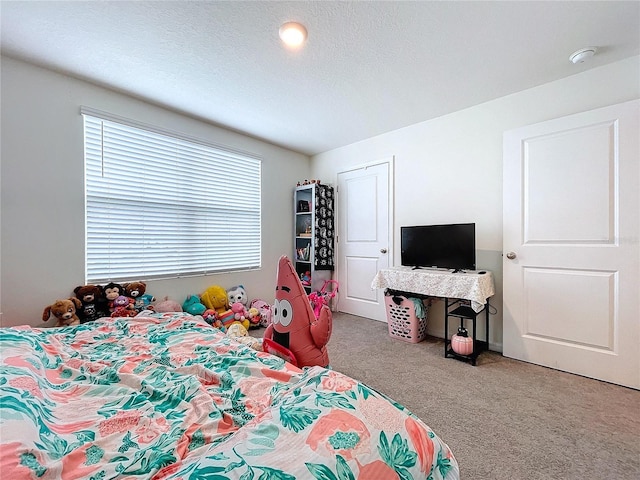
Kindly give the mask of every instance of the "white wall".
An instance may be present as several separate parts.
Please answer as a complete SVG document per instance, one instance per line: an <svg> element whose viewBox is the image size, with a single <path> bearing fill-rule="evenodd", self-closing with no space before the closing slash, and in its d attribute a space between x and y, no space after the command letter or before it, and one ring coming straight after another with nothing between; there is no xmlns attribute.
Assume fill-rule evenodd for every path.
<svg viewBox="0 0 640 480"><path fill-rule="evenodd" d="M627 59L428 121L410 126L312 157L312 177L336 184L337 173L344 169L390 156L395 156L394 245L393 258L396 265L400 265L399 232L401 225L476 222L477 268L491 270L495 274L497 294L491 301L498 311L491 318L491 345L501 351L502 336L502 164L503 132L514 128L633 99L640 98L640 56ZM428 333L442 337L444 329L442 303L431 311Z"/></svg>
<svg viewBox="0 0 640 480"><path fill-rule="evenodd" d="M216 284L227 288L240 283L246 287L249 297L273 301L277 261L281 254L292 255L293 193L297 181L309 177L310 162L308 157L266 143L150 104L92 84L6 57L1 58L1 115L0 214L1 222L0 245L1 327L22 324L40 325L43 309L56 299L71 296L73 288L84 283L84 232L83 127L80 106L86 106L261 155L263 162L262 270L148 282L148 291L160 299L166 295L181 302L190 294L199 294L208 286Z"/></svg>

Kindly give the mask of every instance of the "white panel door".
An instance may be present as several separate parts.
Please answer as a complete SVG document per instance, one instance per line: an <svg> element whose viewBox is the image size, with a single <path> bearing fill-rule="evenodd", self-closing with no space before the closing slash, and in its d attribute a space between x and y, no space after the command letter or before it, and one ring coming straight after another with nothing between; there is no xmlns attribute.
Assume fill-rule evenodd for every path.
<svg viewBox="0 0 640 480"><path fill-rule="evenodd" d="M639 129L640 101L636 100L509 131L504 135L504 251L503 255L504 291L503 349L505 356L634 388L640 389L640 167Z"/></svg>
<svg viewBox="0 0 640 480"><path fill-rule="evenodd" d="M371 283L378 270L389 267L388 258L391 244L389 236L389 184L391 161L339 173L337 185L338 215L338 276L340 287L339 301L337 307L339 311L382 321L386 321L383 290L371 290Z"/></svg>

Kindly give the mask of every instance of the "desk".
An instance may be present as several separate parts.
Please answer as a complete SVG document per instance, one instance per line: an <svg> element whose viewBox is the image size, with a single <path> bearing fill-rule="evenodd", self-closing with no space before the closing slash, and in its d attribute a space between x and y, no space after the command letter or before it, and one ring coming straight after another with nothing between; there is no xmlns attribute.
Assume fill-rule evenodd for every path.
<svg viewBox="0 0 640 480"><path fill-rule="evenodd" d="M469 361L475 366L478 355L489 348L489 305L488 298L495 294L493 275L490 271L480 275L476 272L464 272L454 273L448 271L429 269L414 269L410 267L392 267L394 268L380 270L374 278L371 285L372 289L381 288L433 297L443 297L445 301L445 316L444 347L445 357L451 357L465 361ZM449 317L459 318L460 322L460 328L464 327L465 321L472 321L472 329L473 349L471 353L466 355L459 354L454 351L449 336ZM478 340L476 326L478 313L485 309L485 341ZM463 304L464 300L469 301L470 307Z"/></svg>
<svg viewBox="0 0 640 480"><path fill-rule="evenodd" d="M419 294L427 296L470 300L472 309L477 313L481 311L487 303L487 299L495 294L495 289L493 275L489 271L481 275L476 272L462 273L452 273L448 271L428 269L416 269L403 266L380 270L374 278L371 285L372 289L382 288Z"/></svg>

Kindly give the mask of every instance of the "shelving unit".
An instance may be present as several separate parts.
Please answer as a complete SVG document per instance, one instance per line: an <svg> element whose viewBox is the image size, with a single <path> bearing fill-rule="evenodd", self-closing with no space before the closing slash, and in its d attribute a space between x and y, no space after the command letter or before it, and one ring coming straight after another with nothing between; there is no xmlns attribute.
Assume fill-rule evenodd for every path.
<svg viewBox="0 0 640 480"><path fill-rule="evenodd" d="M307 293L321 289L325 281L331 279L333 268L333 188L325 185L310 184L296 187L294 194L294 247L293 258L296 271L301 280ZM322 210L323 215L321 219L317 212L319 202L325 203ZM318 265L318 258L327 263L326 265Z"/></svg>
<svg viewBox="0 0 640 480"><path fill-rule="evenodd" d="M485 305L483 310L476 312L462 300L456 299L445 298L445 358L450 357L469 362L475 367L477 358L482 352L488 350L489 332L489 300ZM460 322L460 327L465 327L466 322L472 322L473 352L469 355L461 355L453 351L451 347L451 338L449 335L449 317L459 318ZM484 312L485 314L485 339L480 341L477 337L477 325L478 317Z"/></svg>

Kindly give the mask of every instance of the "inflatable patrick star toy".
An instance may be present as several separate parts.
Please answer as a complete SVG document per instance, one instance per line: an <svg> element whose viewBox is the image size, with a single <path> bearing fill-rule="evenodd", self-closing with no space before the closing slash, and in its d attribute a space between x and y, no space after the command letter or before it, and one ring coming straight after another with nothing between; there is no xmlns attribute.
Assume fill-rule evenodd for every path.
<svg viewBox="0 0 640 480"><path fill-rule="evenodd" d="M298 367L315 366L328 367L329 361L326 345L330 338L332 330L332 314L330 309L327 305L323 305L317 319L314 313L307 295L291 262L287 256L282 256L279 260L277 276L275 304L272 313L272 323L267 327L263 338L268 339L290 351L295 358Z"/></svg>

